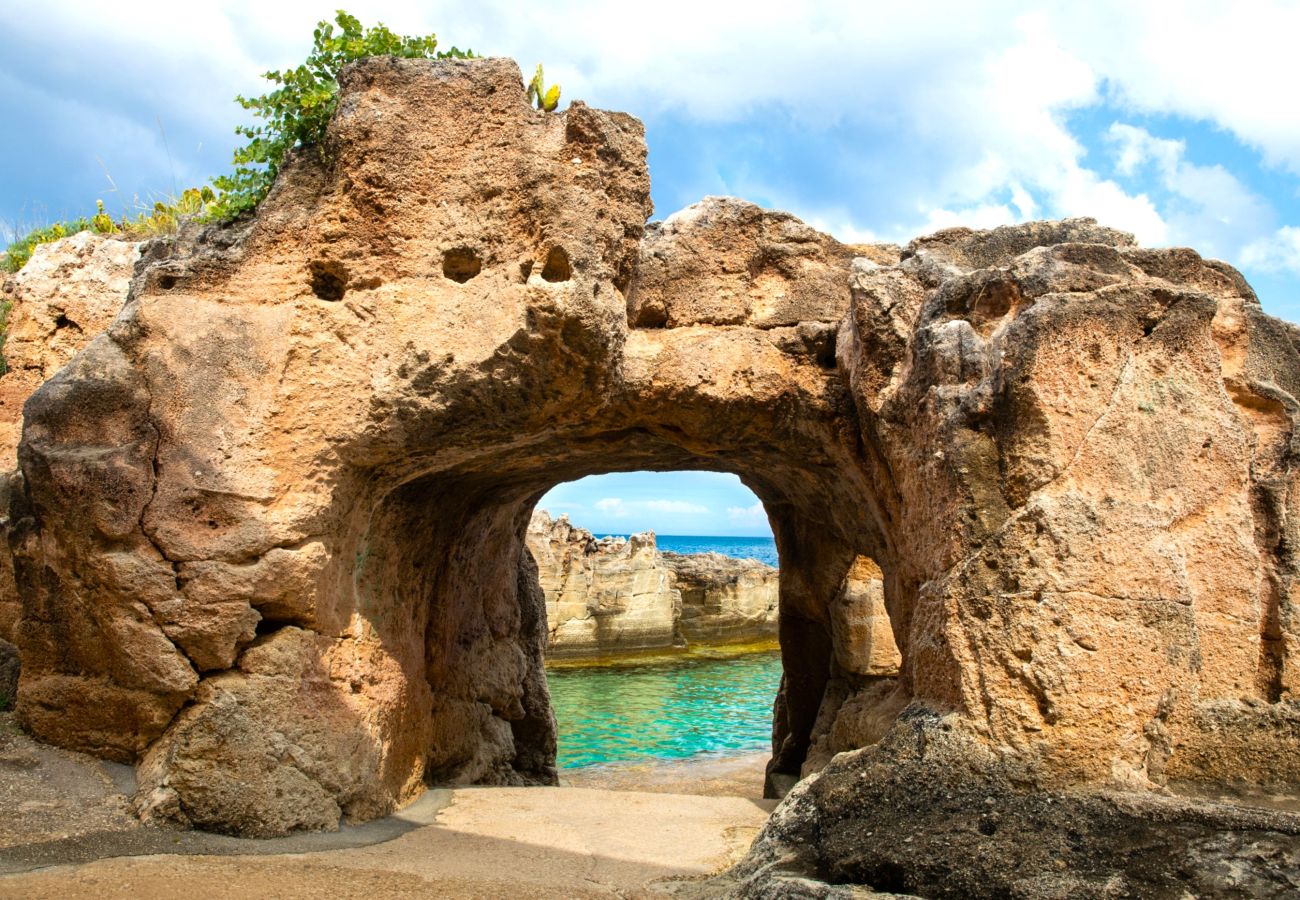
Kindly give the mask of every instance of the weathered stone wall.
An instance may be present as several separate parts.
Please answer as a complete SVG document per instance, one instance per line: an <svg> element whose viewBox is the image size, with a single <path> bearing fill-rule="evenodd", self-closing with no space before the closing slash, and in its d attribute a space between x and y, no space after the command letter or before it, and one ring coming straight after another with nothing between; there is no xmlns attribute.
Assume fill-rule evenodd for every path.
<svg viewBox="0 0 1300 900"><path fill-rule="evenodd" d="M565 515L555 520L541 510L534 512L527 532L527 547L538 566L540 584L546 600L548 634L547 655L556 659L606 656L642 650L680 648L695 644L743 643L774 639L777 632L778 570L753 560L738 560L715 553L682 555L658 551L653 531L627 537L596 539L589 531L573 526Z"/></svg>
<svg viewBox="0 0 1300 900"><path fill-rule="evenodd" d="M23 406L30 395L94 337L104 331L125 303L140 245L87 231L36 247L25 267L0 282L0 301L9 304L4 331L4 371L0 378L0 474L0 507L8 508L8 472L17 469L17 447L21 437ZM0 552L0 640L14 641L20 608L10 555Z"/></svg>
<svg viewBox="0 0 1300 900"><path fill-rule="evenodd" d="M774 639L777 634L779 582L777 570L756 560L732 558L718 553L682 554L662 552L663 564L674 574L676 587L681 597L681 609L678 626L681 637L689 644L711 644L744 643Z"/></svg>
<svg viewBox="0 0 1300 900"><path fill-rule="evenodd" d="M347 68L325 155L293 158L253 221L147 247L122 313L28 401L9 536L22 600L20 718L41 739L139 764L143 814L228 831L269 834L377 815L415 796L426 782L533 783L554 780L554 731L542 668L546 602L525 543L530 510L553 484L609 470L699 468L737 473L765 504L781 555L779 628L785 674L774 714L772 773L792 777L849 744L976 747L1017 785L1300 784L1296 451L1300 364L1297 329L1267 316L1236 270L1186 250L1148 250L1088 219L940 233L900 248L846 246L785 215L714 197L651 226L644 137L636 119L575 104L560 116L531 110L513 62L370 60ZM831 791L817 802L832 817L849 801Z"/></svg>
<svg viewBox="0 0 1300 900"><path fill-rule="evenodd" d="M681 598L671 572L662 564L653 533L638 534L626 539L595 539L589 531L572 526L565 515L554 521L543 510L532 514L526 545L538 565L539 581L545 597L548 634L547 655L557 658L592 657L631 651L681 646L677 625L681 610Z"/></svg>

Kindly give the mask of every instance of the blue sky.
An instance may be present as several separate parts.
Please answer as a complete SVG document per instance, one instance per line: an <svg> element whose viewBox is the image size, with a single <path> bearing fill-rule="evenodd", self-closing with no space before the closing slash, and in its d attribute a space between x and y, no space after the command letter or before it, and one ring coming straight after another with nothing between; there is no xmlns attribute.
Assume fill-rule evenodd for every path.
<svg viewBox="0 0 1300 900"><path fill-rule="evenodd" d="M661 535L713 535L768 536L771 532L760 502L734 474L688 471L684 472L628 472L588 477L554 487L538 505L555 516L567 514L571 520L596 534L624 534L651 529Z"/></svg>
<svg viewBox="0 0 1300 900"><path fill-rule="evenodd" d="M1147 246L1190 246L1242 268L1270 313L1300 322L1300 59L1293 46L1300 29L1300 3L1097 0L1089 3L963 2L790 2L609 4L352 0L348 11L407 33L437 32L444 43L517 58L526 70L541 60L569 99L631 112L646 122L657 218L710 194L731 194L790 211L842 239L899 241L955 224L985 227L1029 219L1083 214L1134 233ZM92 211L97 198L117 213L226 171L242 112L231 97L262 92L261 72L302 60L316 19L331 16L334 3L73 2L0 0L0 234ZM620 493L595 487L577 504L631 496L636 484L658 484L658 499L708 506L704 533L736 533L725 510L750 505L721 493L706 503L642 476L622 475Z"/></svg>

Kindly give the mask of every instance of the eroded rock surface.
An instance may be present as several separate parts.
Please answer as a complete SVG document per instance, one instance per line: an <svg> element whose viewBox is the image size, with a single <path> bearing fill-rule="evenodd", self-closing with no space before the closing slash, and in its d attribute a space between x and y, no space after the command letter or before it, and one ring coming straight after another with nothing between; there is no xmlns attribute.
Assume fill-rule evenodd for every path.
<svg viewBox="0 0 1300 900"><path fill-rule="evenodd" d="M141 245L86 231L35 248L29 261L19 272L5 277L0 285L0 301L9 305L4 326L4 365L0 380L0 508L8 509L9 472L17 468L16 453L22 430L23 407L29 396L91 340L106 329L126 301L133 270ZM14 640L20 607L10 554L0 552L0 639Z"/></svg>
<svg viewBox="0 0 1300 900"><path fill-rule="evenodd" d="M22 600L19 716L40 739L141 765L143 813L218 830L264 834L386 812L428 783L534 783L554 780L554 728L542 671L546 600L524 541L533 505L553 484L608 470L710 469L737 473L765 504L781 554L779 627L785 673L774 711L772 774L793 777L851 746L886 748L840 757L831 768L846 774L915 737L907 715L942 717L958 746L989 754L1023 790L1234 782L1293 790L1300 777L1295 433L1300 381L1297 329L1267 316L1236 270L1186 250L1143 250L1125 235L1082 219L932 235L903 248L845 246L784 215L715 197L651 227L644 138L637 120L576 105L558 116L529 109L516 65L502 61L373 61L347 68L326 151L293 159L253 221L148 249L118 318L30 399L19 456L24 480L10 496L11 542ZM823 775L815 817L835 820L861 800ZM849 858L830 830L808 832L813 852Z"/></svg>
<svg viewBox="0 0 1300 900"><path fill-rule="evenodd" d="M590 657L640 650L681 646L677 622L681 613L681 595L675 587L673 573L662 564L653 533L597 540L589 531L573 526L565 515L553 520L543 511L534 512L527 535L527 547L538 565L539 581L545 597L548 634L547 655L557 658Z"/></svg>
<svg viewBox="0 0 1300 900"><path fill-rule="evenodd" d="M597 539L588 531L571 524L566 515L554 520L542 510L534 512L527 532L527 548L538 565L540 585L545 596L548 632L547 653L549 657L573 659L656 649L685 648L691 645L757 642L774 638L777 630L778 586L776 569L754 560L738 560L715 553L683 555L658 551L654 532Z"/></svg>
<svg viewBox="0 0 1300 900"><path fill-rule="evenodd" d="M662 552L662 560L675 577L675 585L681 596L681 611L678 626L681 637L689 644L717 644L758 642L774 638L777 633L778 596L778 574L776 569L754 559L738 559L714 552L699 554L682 554Z"/></svg>

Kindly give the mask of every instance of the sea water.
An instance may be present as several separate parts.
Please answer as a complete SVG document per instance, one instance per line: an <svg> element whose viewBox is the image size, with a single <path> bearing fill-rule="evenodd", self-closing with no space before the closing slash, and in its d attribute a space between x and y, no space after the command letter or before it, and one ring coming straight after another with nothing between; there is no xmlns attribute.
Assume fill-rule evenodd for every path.
<svg viewBox="0 0 1300 900"><path fill-rule="evenodd" d="M656 535L656 542L659 550L682 554L692 554L714 552L742 559L754 559L775 567L779 564L775 542L770 536L766 537L696 536L684 535ZM628 535L616 535L624 538ZM602 537L611 535L598 535Z"/></svg>
<svg viewBox="0 0 1300 900"><path fill-rule="evenodd" d="M772 707L781 677L780 656L775 651L750 653L720 658L694 658L649 664L553 669L547 675L559 732L558 765L563 768L659 759L682 759L702 753L754 751L770 747Z"/></svg>
<svg viewBox="0 0 1300 900"><path fill-rule="evenodd" d="M746 752L770 747L772 707L781 677L780 656L773 651L714 658L688 657L648 664L558 668L547 673L559 734L558 765L563 768L658 759L682 759L702 753ZM778 565L776 546L771 537L657 535L657 546L664 551L684 554L713 552Z"/></svg>

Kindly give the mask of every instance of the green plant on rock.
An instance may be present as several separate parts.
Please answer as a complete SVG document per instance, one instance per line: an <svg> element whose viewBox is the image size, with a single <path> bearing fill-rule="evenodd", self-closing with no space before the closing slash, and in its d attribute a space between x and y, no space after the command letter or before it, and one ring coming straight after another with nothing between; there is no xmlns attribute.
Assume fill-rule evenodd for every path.
<svg viewBox="0 0 1300 900"><path fill-rule="evenodd" d="M558 84L553 85L547 90L544 79L543 65L538 63L533 79L529 83L527 91L529 100L536 103L537 108L547 112L552 112L557 108L560 98L561 89Z"/></svg>
<svg viewBox="0 0 1300 900"><path fill-rule="evenodd" d="M278 87L268 93L253 98L237 97L237 101L264 124L237 127L237 133L249 141L234 152L234 172L213 180L219 194L214 211L216 218L229 219L256 207L268 193L289 151L297 147L322 147L327 125L337 105L339 71L349 62L375 56L442 59L474 57L474 52L453 47L446 51L437 51L437 36L400 36L381 24L365 29L358 19L339 9L333 24L322 19L314 29L312 50L304 63L294 68L268 72L263 76Z"/></svg>

